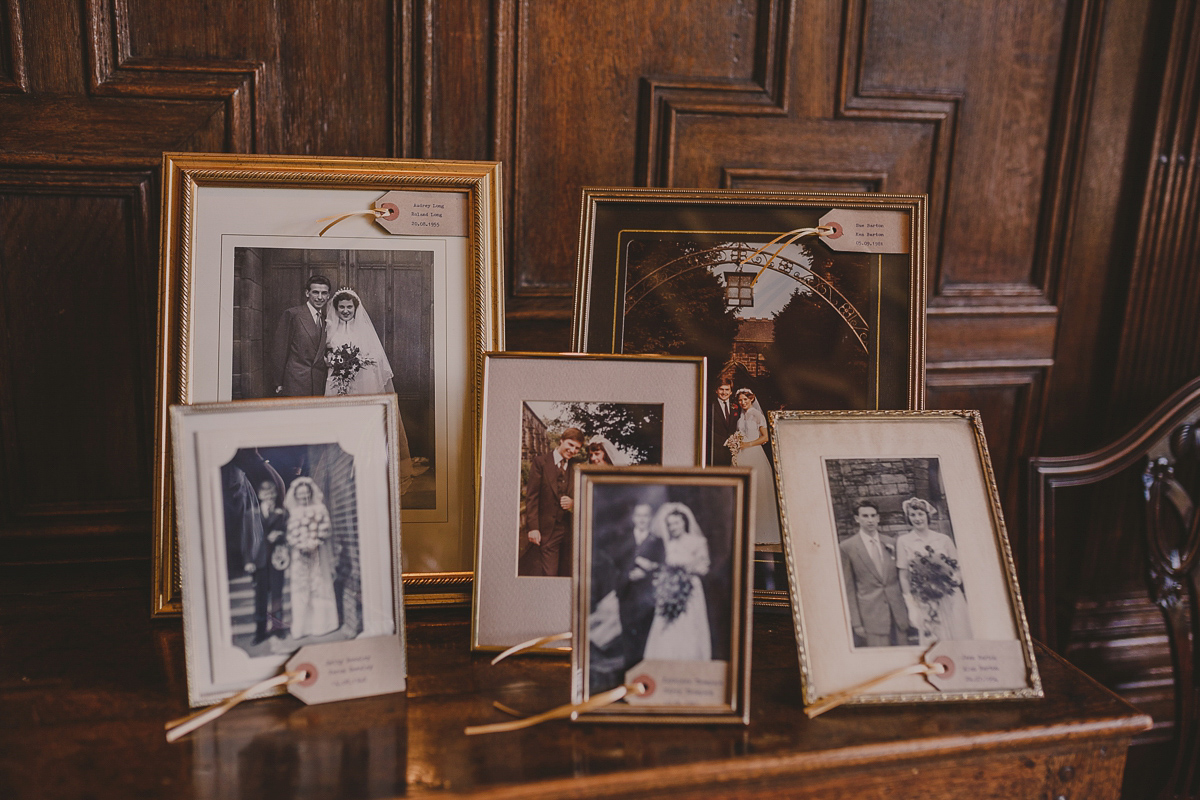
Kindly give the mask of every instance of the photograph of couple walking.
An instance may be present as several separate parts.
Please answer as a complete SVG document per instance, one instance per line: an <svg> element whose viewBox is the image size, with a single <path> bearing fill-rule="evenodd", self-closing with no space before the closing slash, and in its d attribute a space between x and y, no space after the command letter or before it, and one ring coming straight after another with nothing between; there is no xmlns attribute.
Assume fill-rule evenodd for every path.
<svg viewBox="0 0 1200 800"><path fill-rule="evenodd" d="M826 459L824 463L837 527L842 575L854 647L929 646L938 641L972 639L972 631L962 573L937 458L896 458L888 459Z"/></svg>
<svg viewBox="0 0 1200 800"><path fill-rule="evenodd" d="M730 661L733 602L733 551L736 522L736 488L729 484L704 486L669 483L602 482L594 484L591 509L590 590L587 633L589 691L594 694L623 684L627 672L643 661Z"/></svg>
<svg viewBox="0 0 1200 800"><path fill-rule="evenodd" d="M401 411L400 450L401 487L405 509L436 507L434 420L434 360L432 326L432 251L403 251L238 247L234 249L234 340L232 398L332 396L396 393Z"/></svg>

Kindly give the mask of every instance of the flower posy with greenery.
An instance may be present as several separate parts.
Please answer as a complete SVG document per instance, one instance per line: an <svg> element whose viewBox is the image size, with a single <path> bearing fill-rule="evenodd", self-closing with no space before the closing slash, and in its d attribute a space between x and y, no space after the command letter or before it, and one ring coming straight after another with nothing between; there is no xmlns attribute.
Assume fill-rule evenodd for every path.
<svg viewBox="0 0 1200 800"><path fill-rule="evenodd" d="M347 342L336 348L329 351L327 355L328 370L337 394L346 395L356 375L363 369L376 363L374 359L364 356L359 347L351 343Z"/></svg>
<svg viewBox="0 0 1200 800"><path fill-rule="evenodd" d="M679 617L685 610L693 589L691 575L684 567L664 565L655 572L653 581L655 596L656 613L670 622Z"/></svg>
<svg viewBox="0 0 1200 800"><path fill-rule="evenodd" d="M932 546L926 545L924 553L920 553L909 563L909 582L912 595L927 609L925 634L930 636L930 628L938 622L938 601L961 589L963 585L960 576L958 561L944 553L935 552Z"/></svg>

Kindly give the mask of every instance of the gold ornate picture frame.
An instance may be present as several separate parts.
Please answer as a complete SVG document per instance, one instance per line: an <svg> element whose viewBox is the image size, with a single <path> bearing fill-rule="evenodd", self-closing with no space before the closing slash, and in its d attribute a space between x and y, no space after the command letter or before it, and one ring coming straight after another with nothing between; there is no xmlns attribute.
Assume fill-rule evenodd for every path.
<svg viewBox="0 0 1200 800"><path fill-rule="evenodd" d="M368 319L375 334L351 369L371 367L398 397L402 429L411 447L403 462L404 573L408 604L469 603L470 593L483 352L503 348L500 164L475 162L164 153L156 409L153 614L179 614L181 600L167 424L169 405L319 393L329 373L314 369L310 389L297 390L279 376L292 374L293 347L306 327L312 340L336 342L334 307L314 309L309 291L320 292L319 276L328 279L327 301L341 288L352 320ZM381 391L364 382L363 391Z"/></svg>
<svg viewBox="0 0 1200 800"><path fill-rule="evenodd" d="M583 189L573 324L573 350L592 353L652 353L704 355L709 362L706 464L730 464L727 438L738 430L739 409L722 404L720 386L752 390L759 411L786 409L920 409L924 407L927 202L925 196L641 188ZM786 579L778 531L771 514L760 512L757 538L756 603L787 609ZM769 466L769 451L751 460ZM770 476L763 477L759 490L770 488Z"/></svg>
<svg viewBox="0 0 1200 800"><path fill-rule="evenodd" d="M779 411L769 414L790 592L806 709L837 697L847 704L1041 698L1042 688L979 411L806 412ZM940 675L896 674L877 686L863 688L869 682L905 668L940 662Z"/></svg>
<svg viewBox="0 0 1200 800"><path fill-rule="evenodd" d="M572 703L578 706L623 685L639 687L620 701L571 718L590 722L749 723L749 692L752 628L754 476L749 468L587 467L579 468L575 493L578 502L573 614Z"/></svg>

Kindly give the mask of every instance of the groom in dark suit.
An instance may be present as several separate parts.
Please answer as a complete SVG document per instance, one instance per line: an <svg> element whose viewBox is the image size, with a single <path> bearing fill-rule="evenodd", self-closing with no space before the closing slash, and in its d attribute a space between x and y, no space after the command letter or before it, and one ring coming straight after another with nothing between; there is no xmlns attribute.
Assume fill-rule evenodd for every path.
<svg viewBox="0 0 1200 800"><path fill-rule="evenodd" d="M532 574L536 576L572 576L572 557L571 538L573 503L573 479L570 460L583 448L583 433L575 427L564 429L557 447L533 459L530 465L525 492L525 507L527 539L538 548Z"/></svg>
<svg viewBox="0 0 1200 800"><path fill-rule="evenodd" d="M277 327L272 346L270 362L271 380L276 396L324 396L327 368L324 358L326 332L323 310L330 297L331 285L330 280L322 275L313 275L307 281L305 295L307 302L284 312Z"/></svg>
<svg viewBox="0 0 1200 800"><path fill-rule="evenodd" d="M722 377L716 391L716 401L711 404L709 418L709 466L729 466L732 462L731 450L723 444L737 429L741 409L732 397L732 385L729 379Z"/></svg>
<svg viewBox="0 0 1200 800"><path fill-rule="evenodd" d="M632 515L633 529L626 535L622 535L621 547L616 559L617 570L616 587L625 652L625 669L634 668L642 659L655 610L654 575L665 561L665 546L661 537L650 532L652 509L645 503L635 506Z"/></svg>
<svg viewBox="0 0 1200 800"><path fill-rule="evenodd" d="M841 557L855 645L866 647L908 645L909 618L899 582L894 543L880 538L878 507L870 500L860 500L855 507L855 519L860 530L840 544Z"/></svg>

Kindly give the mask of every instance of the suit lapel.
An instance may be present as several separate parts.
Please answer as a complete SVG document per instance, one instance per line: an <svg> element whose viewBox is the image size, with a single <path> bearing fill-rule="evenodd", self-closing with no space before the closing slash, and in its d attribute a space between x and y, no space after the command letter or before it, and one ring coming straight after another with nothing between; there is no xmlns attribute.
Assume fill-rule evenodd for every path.
<svg viewBox="0 0 1200 800"><path fill-rule="evenodd" d="M856 549L861 559L879 579L881 583L885 582L885 576L881 574L875 563L865 542L865 539L860 532L855 538Z"/></svg>

